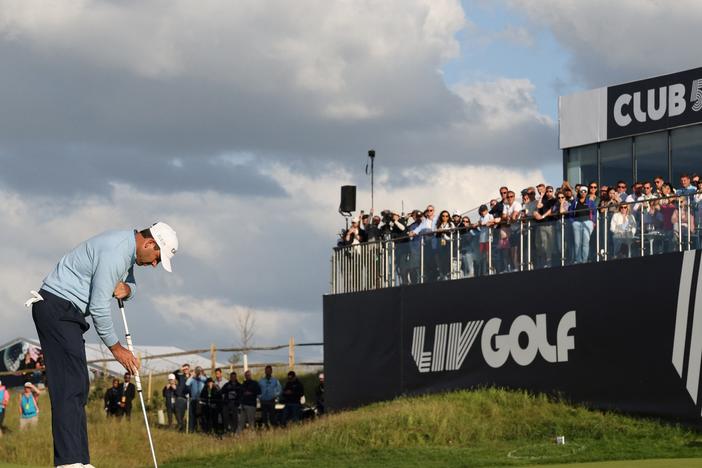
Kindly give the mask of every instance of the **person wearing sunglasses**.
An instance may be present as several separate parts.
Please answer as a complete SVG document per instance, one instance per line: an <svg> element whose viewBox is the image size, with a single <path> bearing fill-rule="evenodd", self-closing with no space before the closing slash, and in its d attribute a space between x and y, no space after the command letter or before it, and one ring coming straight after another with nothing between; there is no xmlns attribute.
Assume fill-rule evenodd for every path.
<svg viewBox="0 0 702 468"><path fill-rule="evenodd" d="M573 240L574 250L573 259L574 263L584 263L588 261L589 257L590 238L594 228L594 220L596 208L595 204L588 196L588 188L584 186L579 190L577 199L571 203L569 211L572 222Z"/></svg>
<svg viewBox="0 0 702 468"><path fill-rule="evenodd" d="M623 204L618 207L618 212L613 215L610 224L610 231L612 234L613 254L614 258L621 258L624 256L631 257L631 248L637 229L637 223L635 217L630 213L628 204Z"/></svg>

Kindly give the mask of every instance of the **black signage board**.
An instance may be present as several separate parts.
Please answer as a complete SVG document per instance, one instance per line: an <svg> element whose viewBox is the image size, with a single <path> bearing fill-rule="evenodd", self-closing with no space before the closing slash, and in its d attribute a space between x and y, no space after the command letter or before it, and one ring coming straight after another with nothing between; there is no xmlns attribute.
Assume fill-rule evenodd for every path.
<svg viewBox="0 0 702 468"><path fill-rule="evenodd" d="M607 139L615 138L656 131L668 128L702 122L702 67L691 70L613 86L607 88Z"/></svg>
<svg viewBox="0 0 702 468"><path fill-rule="evenodd" d="M591 407L700 422L700 360L695 351L702 342L702 323L693 326L700 253L692 252L671 254L388 289L380 291L324 296L324 348L328 407L337 409L349 408L402 395L496 386L560 395ZM702 322L702 303L697 319ZM676 345L678 358L673 357Z"/></svg>

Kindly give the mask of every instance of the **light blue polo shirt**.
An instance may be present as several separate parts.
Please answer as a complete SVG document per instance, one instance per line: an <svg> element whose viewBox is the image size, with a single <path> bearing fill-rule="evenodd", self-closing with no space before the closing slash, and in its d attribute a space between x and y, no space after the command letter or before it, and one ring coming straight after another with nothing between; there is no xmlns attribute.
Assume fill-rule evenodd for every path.
<svg viewBox="0 0 702 468"><path fill-rule="evenodd" d="M130 298L136 293L136 285L133 273L133 267L136 261L135 230L121 230L119 231L107 231L83 242L61 258L53 271L44 279L42 288L71 302L86 315L91 315L96 331L106 346L111 346L118 342L111 316L111 303L116 285L121 281L127 282L131 289Z"/></svg>

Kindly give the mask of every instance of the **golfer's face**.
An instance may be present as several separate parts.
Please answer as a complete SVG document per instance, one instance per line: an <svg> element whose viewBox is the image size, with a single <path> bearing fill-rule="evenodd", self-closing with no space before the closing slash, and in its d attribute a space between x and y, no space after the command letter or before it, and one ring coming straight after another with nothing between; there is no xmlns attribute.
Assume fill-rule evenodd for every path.
<svg viewBox="0 0 702 468"><path fill-rule="evenodd" d="M150 266L156 267L161 260L161 255L159 247L153 239L147 239L142 245L137 248L136 257L136 263L141 266L152 265Z"/></svg>

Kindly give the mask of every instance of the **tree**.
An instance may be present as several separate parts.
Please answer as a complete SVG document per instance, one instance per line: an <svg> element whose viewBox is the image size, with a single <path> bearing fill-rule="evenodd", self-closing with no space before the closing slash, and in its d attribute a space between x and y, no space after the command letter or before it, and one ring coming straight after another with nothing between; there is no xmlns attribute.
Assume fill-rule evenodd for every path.
<svg viewBox="0 0 702 468"><path fill-rule="evenodd" d="M239 333L239 344L242 349L243 347L243 353L235 353L230 356L229 362L233 364L238 364L243 359L243 355L253 346L256 329L256 314L254 310L249 308L244 308L237 311L236 318L236 323Z"/></svg>

